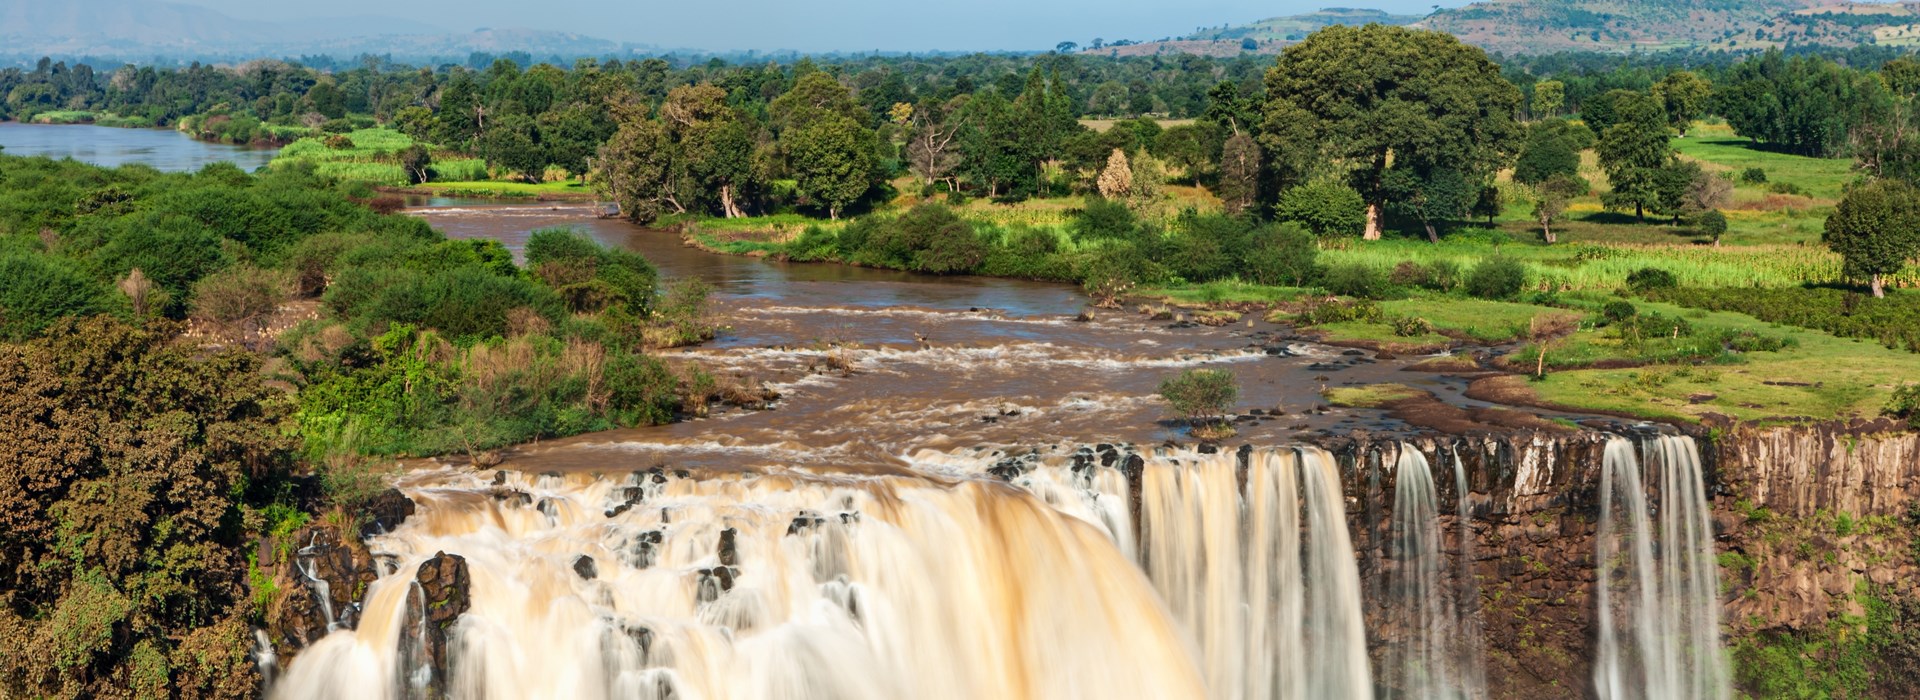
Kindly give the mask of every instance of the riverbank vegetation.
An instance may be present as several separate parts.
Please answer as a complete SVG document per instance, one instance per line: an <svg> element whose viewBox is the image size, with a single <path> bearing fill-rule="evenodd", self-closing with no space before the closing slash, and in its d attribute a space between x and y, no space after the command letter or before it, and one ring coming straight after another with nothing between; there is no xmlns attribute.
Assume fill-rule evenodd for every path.
<svg viewBox="0 0 1920 700"><path fill-rule="evenodd" d="M662 282L648 261L564 229L535 232L521 265L496 241L449 241L417 218L376 213L366 187L316 175L311 167L273 168L254 176L220 163L190 174L163 174L145 167L101 168L68 161L0 156L0 418L20 439L0 441L8 523L0 532L0 640L14 653L0 654L0 691L54 698L117 695L244 697L257 692L249 633L276 594L243 554L261 534L290 534L288 522L334 511L349 532L391 458L449 454L488 464L493 449L540 438L671 421L683 413L703 413L720 400L765 402L753 382L665 362L650 350L711 338L703 284Z"/></svg>

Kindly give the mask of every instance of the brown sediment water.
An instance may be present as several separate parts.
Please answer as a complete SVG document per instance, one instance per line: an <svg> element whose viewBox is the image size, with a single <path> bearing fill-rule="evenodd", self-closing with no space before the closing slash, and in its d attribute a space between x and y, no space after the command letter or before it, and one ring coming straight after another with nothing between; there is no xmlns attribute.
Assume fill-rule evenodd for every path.
<svg viewBox="0 0 1920 700"><path fill-rule="evenodd" d="M1427 357L1392 358L1310 342L1255 317L1217 329L1107 310L1077 321L1084 300L1068 285L951 277L715 255L684 246L678 235L599 218L583 205L453 203L413 211L454 237L493 237L517 251L533 229L565 225L649 257L667 277L700 276L716 286L715 315L730 327L715 342L664 354L780 393L770 410L733 410L673 424L584 435L511 449L501 472L423 464L396 483L420 512L368 544L386 567L365 595L359 628L338 630L301 652L270 692L280 698L488 697L493 698L1366 698L1376 691L1372 667L1339 463L1323 449L1289 446L1312 434L1408 429L1379 411L1323 408L1323 388L1393 381L1426 390L1453 406L1484 407L1462 397L1463 379L1403 369ZM1240 380L1235 442L1264 446L1240 451L1157 446L1193 442L1156 394L1162 379L1191 367L1230 368ZM447 629L429 631L417 569L442 553L460 556L471 581L466 610ZM1419 697L1477 697L1485 688L1439 680ZM446 635L446 659L428 664L418 652L432 633ZM1431 528L1435 505L1425 501L1414 527ZM1465 658L1449 647L1418 658ZM1432 560L1437 550L1405 547Z"/></svg>

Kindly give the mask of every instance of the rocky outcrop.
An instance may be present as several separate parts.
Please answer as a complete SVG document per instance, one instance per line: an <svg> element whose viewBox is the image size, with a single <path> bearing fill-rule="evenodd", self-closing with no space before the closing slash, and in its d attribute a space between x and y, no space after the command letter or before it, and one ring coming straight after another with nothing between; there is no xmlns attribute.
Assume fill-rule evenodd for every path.
<svg viewBox="0 0 1920 700"><path fill-rule="evenodd" d="M282 539L264 541L256 559L263 572L273 577L275 594L265 615L269 637L282 658L290 657L335 629L354 629L358 626L360 605L367 589L378 577L376 562L358 538L342 538L338 529L325 524L305 527Z"/></svg>
<svg viewBox="0 0 1920 700"><path fill-rule="evenodd" d="M1779 514L1799 518L1811 517L1821 511L1865 517L1903 515L1920 500L1920 434L1899 431L1899 426L1891 421L1873 421L1842 425L1794 426L1735 430L1715 443L1721 461L1730 466L1722 485L1740 498Z"/></svg>
<svg viewBox="0 0 1920 700"><path fill-rule="evenodd" d="M434 700L447 697L447 681L449 674L448 643L452 628L470 607L471 579L465 559L458 555L438 552L418 567L409 595L411 603L402 627L400 646L402 663L400 687L409 689L409 696ZM471 689L476 696L485 696L481 689Z"/></svg>

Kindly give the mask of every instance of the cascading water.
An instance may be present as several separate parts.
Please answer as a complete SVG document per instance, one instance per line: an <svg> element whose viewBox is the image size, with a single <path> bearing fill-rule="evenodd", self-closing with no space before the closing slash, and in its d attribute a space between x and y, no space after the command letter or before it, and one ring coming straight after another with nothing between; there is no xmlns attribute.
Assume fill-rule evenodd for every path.
<svg viewBox="0 0 1920 700"><path fill-rule="evenodd" d="M1454 561L1457 584L1451 586L1442 538L1438 494L1428 460L1418 451L1402 444L1394 466L1394 503L1390 531L1388 609L1389 654L1384 674L1390 679L1385 696L1415 700L1449 700L1485 697L1477 654L1479 638L1469 610L1477 595L1465 549L1471 545L1465 522L1465 475L1455 458L1455 475L1462 527L1460 534L1461 559Z"/></svg>
<svg viewBox="0 0 1920 700"><path fill-rule="evenodd" d="M1242 474L1236 454L1162 456L1145 462L1141 478L1141 555L1150 579L1200 648L1211 697L1225 699L1305 698L1368 698L1372 692L1365 642L1357 567L1345 517L1337 466L1330 453L1304 448L1253 451Z"/></svg>
<svg viewBox="0 0 1920 700"><path fill-rule="evenodd" d="M1630 440L1616 438L1606 445L1602 475L1600 524L1596 540L1598 643L1594 677L1598 697L1609 699L1722 700L1731 696L1730 671L1720 643L1718 577L1704 476L1696 444L1688 437L1658 436L1648 441L1643 461ZM1650 501L1643 471L1657 469L1658 498Z"/></svg>
<svg viewBox="0 0 1920 700"><path fill-rule="evenodd" d="M1192 698L1206 695L1190 647L1144 578L1104 531L996 481L970 478L951 482L916 475L856 476L782 472L678 478L644 472L629 480L511 476L491 490L474 475L441 475L439 484L407 487L420 512L372 545L404 563L370 587L360 628L333 633L299 654L272 692L278 698L417 698L428 686L409 654L421 604L413 571L437 552L458 553L470 573L469 608L448 631L444 690L449 697L542 698Z"/></svg>

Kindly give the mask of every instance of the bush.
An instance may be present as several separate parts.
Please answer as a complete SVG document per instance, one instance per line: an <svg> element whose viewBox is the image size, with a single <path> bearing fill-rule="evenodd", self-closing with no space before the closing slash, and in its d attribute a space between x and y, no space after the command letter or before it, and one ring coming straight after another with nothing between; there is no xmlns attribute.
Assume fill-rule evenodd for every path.
<svg viewBox="0 0 1920 700"><path fill-rule="evenodd" d="M1371 300L1383 300L1397 297L1399 290L1391 282L1387 272L1377 267L1362 263L1341 263L1327 268L1322 279L1322 286L1333 294Z"/></svg>
<svg viewBox="0 0 1920 700"><path fill-rule="evenodd" d="M932 274L955 274L971 272L978 267L987 255L987 246L974 231L973 227L944 205L929 203L916 206L888 225L879 225L864 235L863 248L869 261L882 266Z"/></svg>
<svg viewBox="0 0 1920 700"><path fill-rule="evenodd" d="M1393 320L1392 325L1395 335L1401 337L1416 337L1434 333L1434 326L1424 318L1413 316L1403 316Z"/></svg>
<svg viewBox="0 0 1920 700"><path fill-rule="evenodd" d="M1479 298L1495 300L1509 299L1517 295L1526 285L1527 273L1523 264L1513 259L1502 257L1493 257L1485 260L1475 267L1466 282L1466 289L1469 295Z"/></svg>
<svg viewBox="0 0 1920 700"><path fill-rule="evenodd" d="M1075 238L1080 241L1092 241L1115 240L1135 241L1143 238L1141 224L1133 211L1122 202L1100 198L1089 198L1083 208L1070 222L1069 227Z"/></svg>
<svg viewBox="0 0 1920 700"><path fill-rule="evenodd" d="M1297 223L1319 236L1338 236L1355 235L1363 229L1366 222L1365 203L1361 195L1351 187L1334 180L1323 179L1296 186L1282 194L1275 210L1276 217L1281 220Z"/></svg>
<svg viewBox="0 0 1920 700"><path fill-rule="evenodd" d="M1284 223L1265 226L1251 234L1243 262L1247 278L1255 283L1271 285L1304 286L1313 282L1321 274L1317 259L1319 248L1313 234L1295 223Z"/></svg>
<svg viewBox="0 0 1920 700"><path fill-rule="evenodd" d="M1350 322L1377 323L1384 317L1384 312L1378 304L1368 300L1360 300L1355 302L1332 302L1313 305L1297 316L1294 321L1300 325L1306 326Z"/></svg>
<svg viewBox="0 0 1920 700"><path fill-rule="evenodd" d="M1765 170L1760 167L1750 167L1743 170L1740 174L1738 178L1741 183L1751 185L1766 184L1768 181L1768 176Z"/></svg>
<svg viewBox="0 0 1920 700"><path fill-rule="evenodd" d="M1631 320L1637 316L1638 310L1632 303L1622 300L1615 300L1607 303L1602 310L1602 315L1608 325L1616 325Z"/></svg>
<svg viewBox="0 0 1920 700"><path fill-rule="evenodd" d="M1158 391L1178 415L1190 421L1209 421L1223 417L1238 397L1237 379L1231 371L1210 369L1189 369L1176 376L1163 380Z"/></svg>
<svg viewBox="0 0 1920 700"><path fill-rule="evenodd" d="M1895 390L1885 411L1887 415L1907 420L1913 428L1920 429L1920 384L1904 384Z"/></svg>
<svg viewBox="0 0 1920 700"><path fill-rule="evenodd" d="M42 255L27 253L0 255L0 339L19 340L37 335L61 317L95 315L105 309L106 292L100 285L60 259Z"/></svg>
<svg viewBox="0 0 1920 700"><path fill-rule="evenodd" d="M197 320L245 338L262 329L269 318L286 298L290 287L288 274L281 270L266 270L247 265L241 265L208 276L194 285L191 315Z"/></svg>
<svg viewBox="0 0 1920 700"><path fill-rule="evenodd" d="M1626 279L1626 285L1631 292L1643 294L1658 290L1674 289L1679 285L1674 274L1666 270L1658 268L1645 267L1630 273Z"/></svg>
<svg viewBox="0 0 1920 700"><path fill-rule="evenodd" d="M533 232L525 248L527 263L541 280L567 300L575 310L592 311L611 305L622 305L644 316L651 309L657 279L656 269L640 255L626 250L605 248L585 235L570 229L544 229Z"/></svg>

